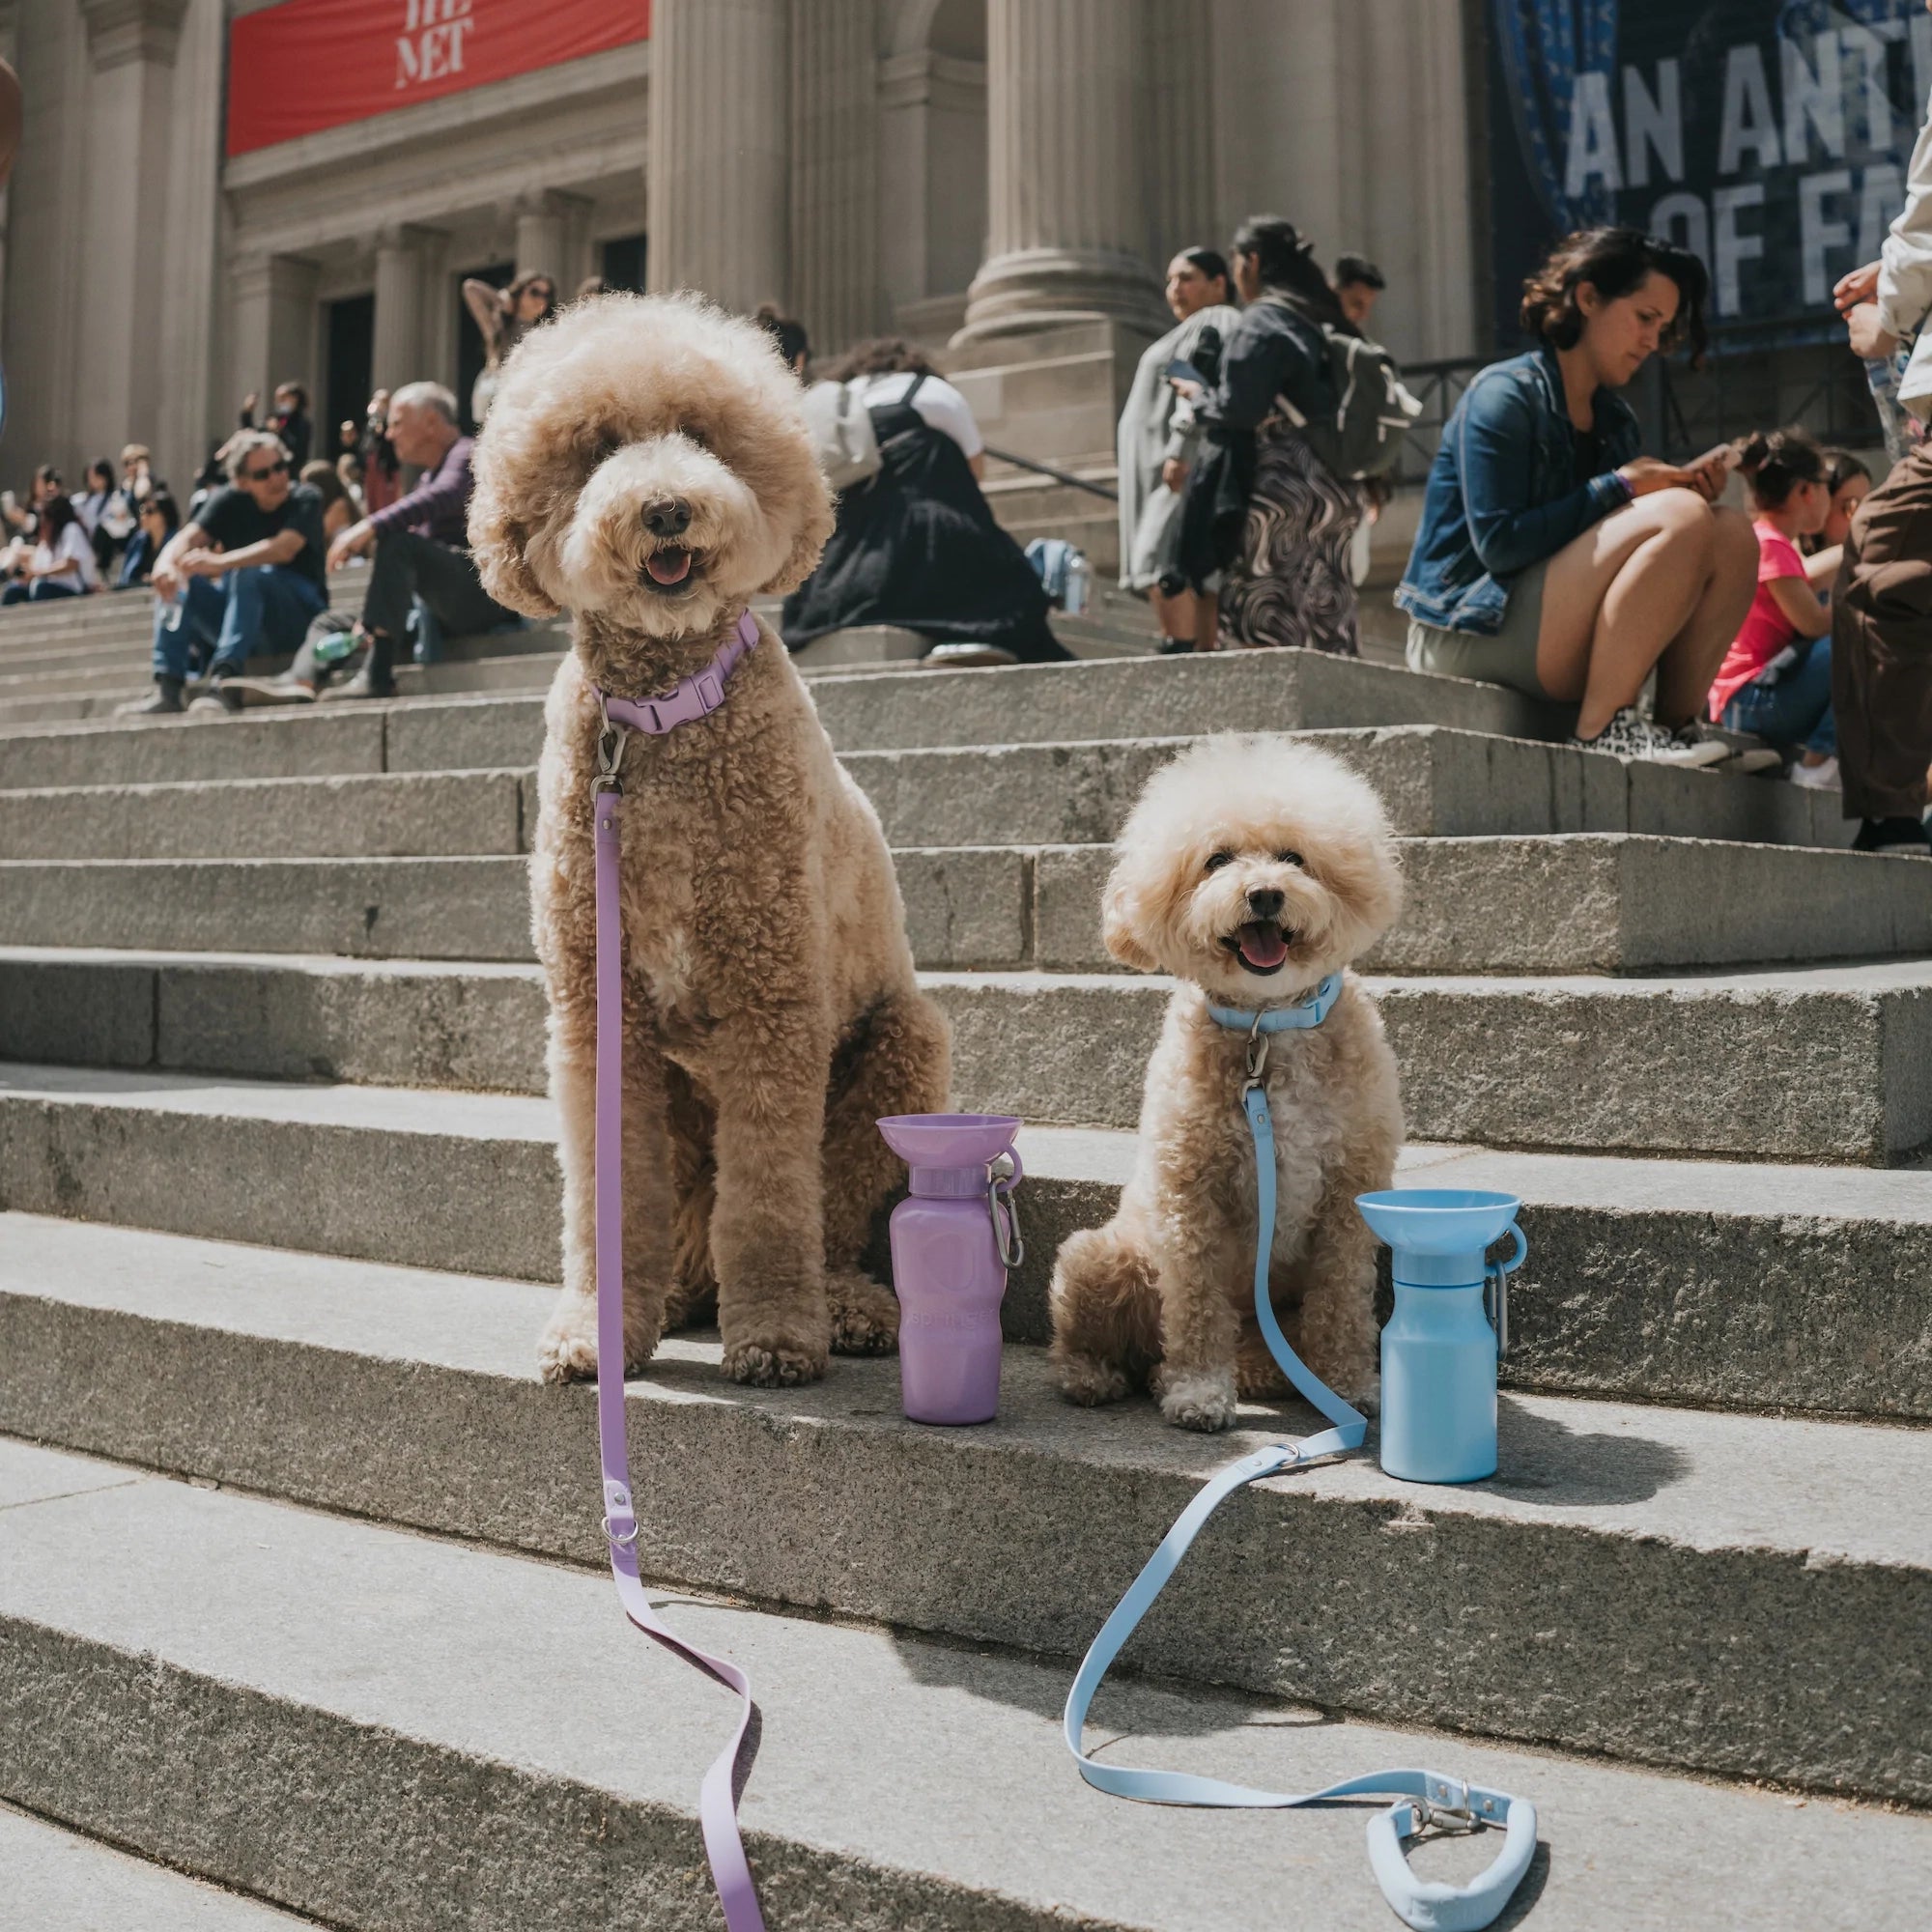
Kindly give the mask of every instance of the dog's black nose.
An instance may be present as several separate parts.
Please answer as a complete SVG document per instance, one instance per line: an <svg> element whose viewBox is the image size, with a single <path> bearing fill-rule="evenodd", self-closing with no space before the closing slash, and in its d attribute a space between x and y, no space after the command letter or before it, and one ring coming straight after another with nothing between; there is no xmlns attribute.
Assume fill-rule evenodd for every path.
<svg viewBox="0 0 1932 1932"><path fill-rule="evenodd" d="M1257 919L1273 919L1278 917L1285 905L1285 895L1280 890L1257 889L1249 891L1247 898L1249 909Z"/></svg>
<svg viewBox="0 0 1932 1932"><path fill-rule="evenodd" d="M692 520L691 506L681 498L652 503L643 513L643 520L647 530L653 537L663 540L678 538L688 529Z"/></svg>

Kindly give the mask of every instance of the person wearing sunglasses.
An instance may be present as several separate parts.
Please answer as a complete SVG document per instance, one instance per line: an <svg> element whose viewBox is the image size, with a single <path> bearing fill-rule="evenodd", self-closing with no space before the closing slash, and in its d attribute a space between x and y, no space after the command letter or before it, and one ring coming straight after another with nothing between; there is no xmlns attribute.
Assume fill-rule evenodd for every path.
<svg viewBox="0 0 1932 1932"><path fill-rule="evenodd" d="M226 452L230 485L213 493L162 548L150 579L158 598L152 657L156 689L151 696L121 708L131 716L182 711L184 686L198 661L206 661L211 685L192 708L237 712L243 707L238 681L251 655L295 653L311 620L327 608L323 504L314 487L293 482L289 454L277 437L263 431L243 431L231 440Z"/></svg>

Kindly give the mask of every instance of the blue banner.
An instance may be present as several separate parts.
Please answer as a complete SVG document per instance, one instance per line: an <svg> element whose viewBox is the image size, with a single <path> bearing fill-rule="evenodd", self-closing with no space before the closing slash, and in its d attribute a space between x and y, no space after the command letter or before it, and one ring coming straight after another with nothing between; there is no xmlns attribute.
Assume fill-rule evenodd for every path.
<svg viewBox="0 0 1932 1932"><path fill-rule="evenodd" d="M1492 238L1498 339L1513 348L1522 281L1557 238L1575 228L1615 220L1642 226L1692 249L1710 268L1719 338L1753 347L1824 338L1833 328L1830 288L1848 270L1876 257L1888 226L1903 205L1907 161L1932 92L1932 19L1921 0L1489 0Z"/></svg>

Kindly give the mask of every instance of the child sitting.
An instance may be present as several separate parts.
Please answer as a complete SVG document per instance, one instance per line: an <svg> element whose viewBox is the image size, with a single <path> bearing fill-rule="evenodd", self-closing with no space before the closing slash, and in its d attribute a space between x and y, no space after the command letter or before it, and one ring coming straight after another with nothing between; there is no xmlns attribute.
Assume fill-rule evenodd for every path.
<svg viewBox="0 0 1932 1932"><path fill-rule="evenodd" d="M1824 530L1833 504L1824 453L1805 432L1792 428L1748 436L1737 444L1741 468L1747 482L1759 550L1758 582L1753 603L1712 685L1709 715L1728 729L1752 733L1779 746L1803 748L1790 776L1800 785L1828 789L1838 781L1833 711L1829 607L1811 585L1798 542Z"/></svg>
<svg viewBox="0 0 1932 1932"><path fill-rule="evenodd" d="M1853 515L1873 487L1869 470L1856 455L1842 448L1827 447L1822 452L1825 464L1825 484L1830 493L1830 509L1826 523L1818 535L1804 539L1800 546L1804 554L1807 579L1814 589L1829 599L1842 562L1843 548Z"/></svg>

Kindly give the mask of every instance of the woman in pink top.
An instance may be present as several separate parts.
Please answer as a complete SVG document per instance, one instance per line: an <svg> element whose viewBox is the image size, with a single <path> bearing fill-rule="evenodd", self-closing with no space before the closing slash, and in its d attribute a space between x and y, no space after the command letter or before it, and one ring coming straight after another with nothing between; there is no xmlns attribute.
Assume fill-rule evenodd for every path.
<svg viewBox="0 0 1932 1932"><path fill-rule="evenodd" d="M1753 435L1738 444L1740 463L1749 488L1759 550L1757 592L1744 624L1722 662L1709 696L1710 717L1729 729L1751 733L1776 745L1802 748L1790 777L1803 786L1828 788L1836 783L1835 735L1833 713L1829 607L1810 583L1798 540L1823 531L1833 503L1824 453L1807 434L1796 428Z"/></svg>

